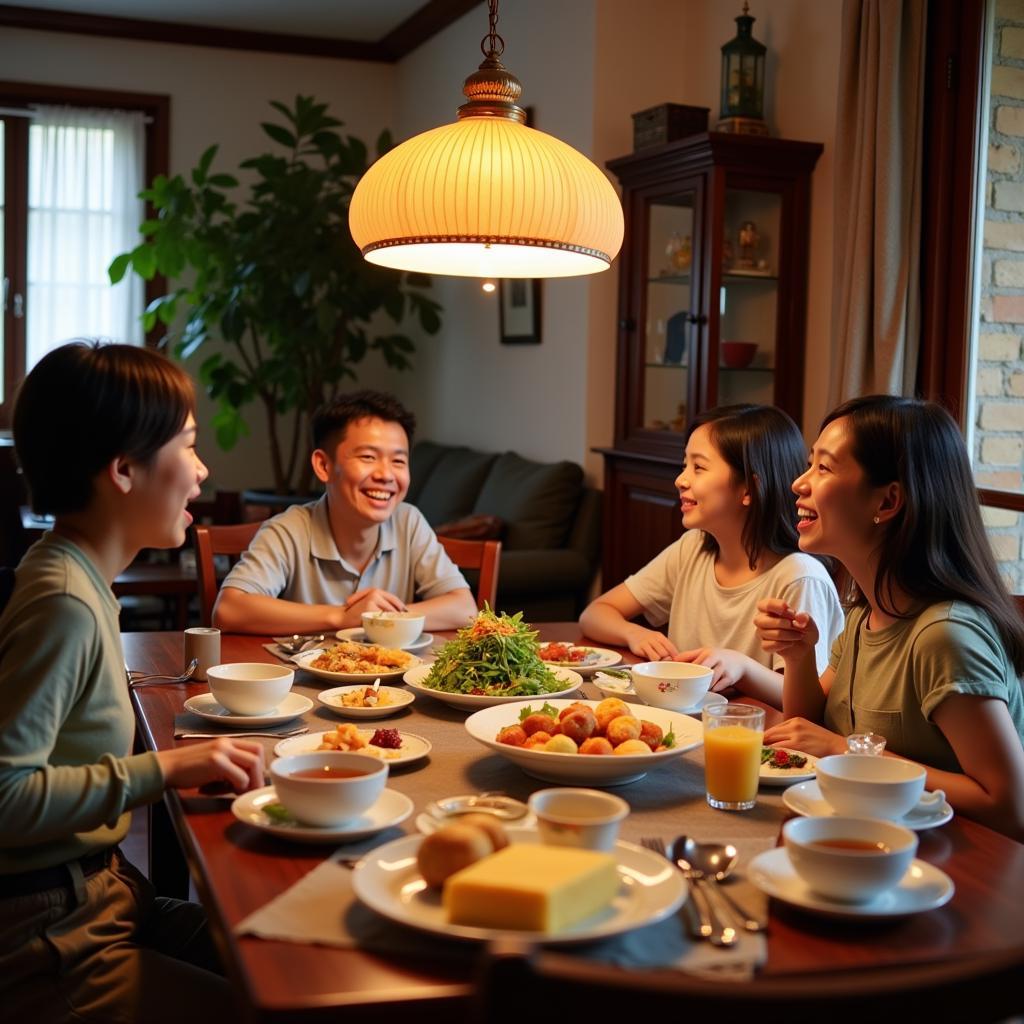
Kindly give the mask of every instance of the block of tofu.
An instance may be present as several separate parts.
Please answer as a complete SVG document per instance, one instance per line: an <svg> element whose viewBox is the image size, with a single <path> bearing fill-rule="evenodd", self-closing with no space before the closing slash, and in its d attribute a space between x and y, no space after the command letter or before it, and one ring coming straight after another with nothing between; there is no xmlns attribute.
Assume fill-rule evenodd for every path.
<svg viewBox="0 0 1024 1024"><path fill-rule="evenodd" d="M610 904L620 886L615 858L608 854L587 850L528 844L515 844L482 859L450 876L444 884L443 901L451 924L500 929L558 932L590 916Z"/></svg>

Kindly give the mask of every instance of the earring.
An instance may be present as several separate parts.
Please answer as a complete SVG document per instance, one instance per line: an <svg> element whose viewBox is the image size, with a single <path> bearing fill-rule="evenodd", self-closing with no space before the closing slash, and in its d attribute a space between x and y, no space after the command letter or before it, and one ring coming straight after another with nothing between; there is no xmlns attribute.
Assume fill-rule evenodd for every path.
<svg viewBox="0 0 1024 1024"><path fill-rule="evenodd" d="M877 526L880 522L880 516L876 515L873 518L873 523Z"/></svg>

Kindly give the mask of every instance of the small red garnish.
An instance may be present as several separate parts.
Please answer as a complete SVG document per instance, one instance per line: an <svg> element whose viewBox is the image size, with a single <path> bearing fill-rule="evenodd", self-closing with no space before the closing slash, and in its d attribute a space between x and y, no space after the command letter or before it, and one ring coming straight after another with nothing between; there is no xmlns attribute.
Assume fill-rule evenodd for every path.
<svg viewBox="0 0 1024 1024"><path fill-rule="evenodd" d="M388 749L400 749L402 745L402 740L399 731L393 728L376 729L370 743L372 745Z"/></svg>

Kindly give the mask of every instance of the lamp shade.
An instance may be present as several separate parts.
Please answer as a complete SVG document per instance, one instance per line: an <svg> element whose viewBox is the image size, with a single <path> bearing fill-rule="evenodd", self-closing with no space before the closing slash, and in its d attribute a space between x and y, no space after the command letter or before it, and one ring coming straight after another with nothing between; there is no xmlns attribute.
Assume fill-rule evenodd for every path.
<svg viewBox="0 0 1024 1024"><path fill-rule="evenodd" d="M606 269L623 243L623 217L620 201L606 176L584 156L558 139L504 116L468 116L416 136L381 157L362 177L350 202L349 225L353 237L367 261L397 269L447 275L483 277L556 277L588 274Z"/></svg>

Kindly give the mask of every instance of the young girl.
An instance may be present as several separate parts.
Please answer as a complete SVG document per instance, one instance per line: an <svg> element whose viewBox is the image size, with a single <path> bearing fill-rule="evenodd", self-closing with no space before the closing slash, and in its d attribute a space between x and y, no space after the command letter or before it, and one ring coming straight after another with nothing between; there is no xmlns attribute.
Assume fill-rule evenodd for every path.
<svg viewBox="0 0 1024 1024"><path fill-rule="evenodd" d="M772 596L813 609L822 626L817 655L824 668L831 641L842 627L842 612L833 582L818 559L797 552L796 516L786 488L793 472L803 466L804 442L793 420L776 408L754 405L735 405L709 410L694 421L687 438L682 472L676 480L686 532L645 567L591 603L580 618L583 632L592 639L623 645L642 658L698 662L713 669L712 689L735 687L774 704L782 704L781 660L762 651L750 622L760 600ZM642 613L655 627L668 622L668 636L630 621Z"/></svg>
<svg viewBox="0 0 1024 1024"><path fill-rule="evenodd" d="M73 343L52 351L31 371L17 398L14 415L15 448L37 512L55 514L55 526L23 557L9 602L0 616L0 1002L8 1019L118 1022L229 1019L236 1015L228 983L220 976L199 906L155 897L151 886L120 854L116 846L128 831L131 810L160 799L166 787L192 787L221 780L240 792L263 783L262 748L255 742L229 739L130 756L134 729L112 581L143 547L180 546L191 518L185 508L208 473L195 451L192 383L182 370L154 352L129 346Z"/></svg>
<svg viewBox="0 0 1024 1024"><path fill-rule="evenodd" d="M821 675L811 654L819 643L816 615L808 606L785 600L764 601L755 622L766 649L780 654L785 662L783 710L788 720L767 731L765 740L819 755L845 752L847 733L870 731L886 736L887 752L928 766L927 787L943 790L954 809L1019 839L1024 838L1024 704L1019 677L1024 668L1024 625L1000 578L983 527L966 449L955 422L941 407L921 400L871 395L844 403L826 418L806 471L795 481L801 550L835 556L847 568L861 596L832 652L830 666Z"/></svg>

